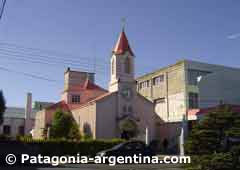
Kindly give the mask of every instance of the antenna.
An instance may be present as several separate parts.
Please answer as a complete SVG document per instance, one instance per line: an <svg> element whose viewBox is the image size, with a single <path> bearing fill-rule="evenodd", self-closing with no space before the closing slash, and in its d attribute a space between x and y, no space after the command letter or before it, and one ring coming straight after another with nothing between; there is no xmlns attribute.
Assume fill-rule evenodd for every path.
<svg viewBox="0 0 240 170"><path fill-rule="evenodd" d="M6 0L2 0L2 7L0 9L0 20L1 20L3 13L6 2Z"/></svg>
<svg viewBox="0 0 240 170"><path fill-rule="evenodd" d="M94 56L93 60L94 58L93 65L93 72L96 73L96 55L94 55Z"/></svg>
<svg viewBox="0 0 240 170"><path fill-rule="evenodd" d="M122 23L122 30L124 30L126 23L126 17L122 17L121 21Z"/></svg>
<svg viewBox="0 0 240 170"><path fill-rule="evenodd" d="M96 45L97 44L93 43L93 73L97 74L96 73L96 61L97 63L96 54Z"/></svg>

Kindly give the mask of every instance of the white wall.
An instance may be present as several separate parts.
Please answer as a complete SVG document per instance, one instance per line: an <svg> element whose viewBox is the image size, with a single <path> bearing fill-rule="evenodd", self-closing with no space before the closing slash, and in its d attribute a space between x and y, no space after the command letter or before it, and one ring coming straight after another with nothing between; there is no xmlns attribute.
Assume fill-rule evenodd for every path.
<svg viewBox="0 0 240 170"><path fill-rule="evenodd" d="M96 122L96 137L99 138L113 138L120 137L118 133L117 132L117 93L114 93L98 101L97 102L96 111L97 109Z"/></svg>
<svg viewBox="0 0 240 170"><path fill-rule="evenodd" d="M84 106L80 108L72 110L72 114L75 120L78 124L80 129L80 132L83 134L85 131L87 127L91 135L95 140L96 136L96 103L94 102L91 103L87 103L86 106Z"/></svg>
<svg viewBox="0 0 240 170"><path fill-rule="evenodd" d="M179 93L171 95L168 96L168 100L166 99L165 98L165 103L157 103L155 106L155 111L161 119L165 121L165 122L169 122L180 121L182 120L183 113L184 115L186 112L185 100L185 96L184 92L180 92L182 93ZM168 111L169 109L169 113L168 115Z"/></svg>

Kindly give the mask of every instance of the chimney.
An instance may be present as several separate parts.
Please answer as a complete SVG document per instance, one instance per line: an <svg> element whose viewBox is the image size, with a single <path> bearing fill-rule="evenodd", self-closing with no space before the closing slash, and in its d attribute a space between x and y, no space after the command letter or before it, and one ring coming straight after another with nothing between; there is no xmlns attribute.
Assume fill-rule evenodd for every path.
<svg viewBox="0 0 240 170"><path fill-rule="evenodd" d="M29 134L32 129L31 115L32 113L32 95L31 93L27 93L26 99L25 112L25 135Z"/></svg>

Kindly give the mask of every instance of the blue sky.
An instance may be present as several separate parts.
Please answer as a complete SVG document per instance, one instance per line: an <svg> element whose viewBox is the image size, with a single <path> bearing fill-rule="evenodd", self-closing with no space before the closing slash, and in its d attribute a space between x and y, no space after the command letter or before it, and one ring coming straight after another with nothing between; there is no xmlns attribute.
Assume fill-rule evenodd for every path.
<svg viewBox="0 0 240 170"><path fill-rule="evenodd" d="M218 64L226 65L236 67L240 67L240 24L239 20L240 14L240 1L234 0L203 0L199 1L191 0L140 0L59 0L7 0L3 17L0 23L0 66L15 71L28 73L51 79L57 80L57 82L53 82L35 79L8 71L0 70L1 81L0 86L4 93L7 101L7 106L23 106L25 102L25 94L29 91L33 93L33 100L48 101L58 101L63 87L63 73L67 66L63 64L54 65L48 64L31 63L24 61L24 57L28 61L40 56L57 57L58 61L74 60L75 68L93 70L94 57L96 57L96 68L97 72L96 77L97 83L106 88L107 88L109 77L109 62L111 51L116 41L121 28L121 17L127 17L126 32L131 46L136 56L136 74L139 75L153 71L158 68L174 63L178 60L183 59L189 59ZM11 54L23 57L23 60L11 57ZM45 61L50 60L46 57Z"/></svg>

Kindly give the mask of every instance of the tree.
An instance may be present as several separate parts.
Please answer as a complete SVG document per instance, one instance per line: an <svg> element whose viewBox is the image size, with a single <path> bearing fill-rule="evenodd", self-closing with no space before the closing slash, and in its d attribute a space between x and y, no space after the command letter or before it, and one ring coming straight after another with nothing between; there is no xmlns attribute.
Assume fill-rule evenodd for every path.
<svg viewBox="0 0 240 170"><path fill-rule="evenodd" d="M204 119L199 122L193 129L187 141L186 145L186 149L187 153L191 155L196 155L192 159L192 166L198 169L203 170L213 169L214 170L230 170L236 168L237 165L233 163L234 157L232 150L233 146L240 146L240 113L233 112L230 107L226 105L222 105L217 109L207 114Z"/></svg>
<svg viewBox="0 0 240 170"><path fill-rule="evenodd" d="M54 115L51 128L50 129L50 137L53 138L58 138L75 139L80 139L80 133L78 127L76 123L72 117L70 113L61 111L62 110L57 110L54 114Z"/></svg>
<svg viewBox="0 0 240 170"><path fill-rule="evenodd" d="M6 105L4 96L2 91L0 89L0 126L3 122L3 116L6 109Z"/></svg>
<svg viewBox="0 0 240 170"><path fill-rule="evenodd" d="M68 134L68 138L71 139L80 139L81 137L81 133L80 135L79 129L77 123L73 121Z"/></svg>
<svg viewBox="0 0 240 170"><path fill-rule="evenodd" d="M135 121L129 118L126 118L122 120L119 123L119 127L121 131L122 135L122 138L128 140L130 139L128 138L131 138L136 137L139 132L138 126L137 125Z"/></svg>

